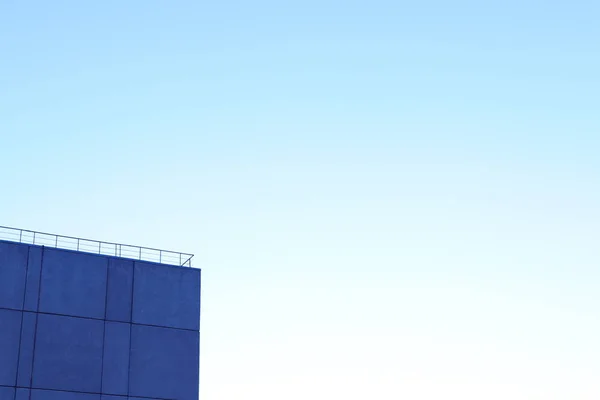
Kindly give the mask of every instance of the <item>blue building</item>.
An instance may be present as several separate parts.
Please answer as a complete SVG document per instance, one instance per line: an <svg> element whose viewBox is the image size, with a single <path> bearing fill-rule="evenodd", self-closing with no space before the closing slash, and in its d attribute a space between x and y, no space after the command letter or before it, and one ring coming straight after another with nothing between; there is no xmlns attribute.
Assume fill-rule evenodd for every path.
<svg viewBox="0 0 600 400"><path fill-rule="evenodd" d="M4 228L0 229L0 244L0 400L127 400L131 399L184 400L199 400L199 376L200 269L191 268L191 255Z"/></svg>

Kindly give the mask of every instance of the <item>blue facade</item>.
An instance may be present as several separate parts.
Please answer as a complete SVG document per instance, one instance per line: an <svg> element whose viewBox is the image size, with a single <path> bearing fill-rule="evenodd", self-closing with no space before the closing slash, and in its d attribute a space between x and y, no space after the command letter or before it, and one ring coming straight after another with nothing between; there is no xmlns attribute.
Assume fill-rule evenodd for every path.
<svg viewBox="0 0 600 400"><path fill-rule="evenodd" d="M197 400L199 385L200 270L24 244L0 241L0 400Z"/></svg>

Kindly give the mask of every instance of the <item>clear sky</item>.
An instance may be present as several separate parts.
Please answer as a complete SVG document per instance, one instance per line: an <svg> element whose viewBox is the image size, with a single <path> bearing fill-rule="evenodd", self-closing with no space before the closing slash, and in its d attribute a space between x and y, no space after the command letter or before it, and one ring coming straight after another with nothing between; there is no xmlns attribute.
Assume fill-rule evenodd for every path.
<svg viewBox="0 0 600 400"><path fill-rule="evenodd" d="M0 224L25 228L196 253L195 264L203 269L201 371L202 400L389 399L531 400L600 399L600 244L600 4L596 1L352 1L330 0L274 1L31 1L1 0L0 13Z"/></svg>

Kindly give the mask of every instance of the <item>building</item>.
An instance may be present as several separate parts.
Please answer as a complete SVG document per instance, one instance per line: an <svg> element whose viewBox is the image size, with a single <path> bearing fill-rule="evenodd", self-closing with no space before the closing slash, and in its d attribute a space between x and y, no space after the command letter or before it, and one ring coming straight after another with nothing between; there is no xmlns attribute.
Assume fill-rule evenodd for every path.
<svg viewBox="0 0 600 400"><path fill-rule="evenodd" d="M192 255L39 233L0 227L0 344L0 400L198 400L199 390L200 269L191 268Z"/></svg>

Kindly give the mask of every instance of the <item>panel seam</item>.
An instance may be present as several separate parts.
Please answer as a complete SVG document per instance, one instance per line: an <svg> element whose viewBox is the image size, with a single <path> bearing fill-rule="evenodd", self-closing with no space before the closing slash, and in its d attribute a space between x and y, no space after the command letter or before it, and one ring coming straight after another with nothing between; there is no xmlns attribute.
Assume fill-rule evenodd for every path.
<svg viewBox="0 0 600 400"><path fill-rule="evenodd" d="M20 330L19 337L19 343L18 348L16 369L15 378L15 388L18 383L20 362L21 356L21 351L23 331L24 310L27 285L27 281L29 261L31 248L27 245L27 254L25 266L25 283L24 287L23 300L21 306ZM15 391L15 400L16 400L16 389Z"/></svg>
<svg viewBox="0 0 600 400"><path fill-rule="evenodd" d="M104 310L103 333L102 354L101 358L100 379L100 392L104 392L103 382L104 372L104 360L106 348L106 333L107 323L106 319L107 313L108 288L109 282L109 273L111 262L108 258L106 268L107 268L106 275L105 299Z"/></svg>
<svg viewBox="0 0 600 400"><path fill-rule="evenodd" d="M31 370L30 377L30 381L29 388L31 389L33 384L34 368L37 337L37 333L38 323L39 316L37 312L35 314L34 332L32 352ZM44 261L45 248L43 245L41 248L40 264L40 268L38 290L37 307L35 311L39 311L39 307L41 294L42 278L42 273ZM29 392L29 400L31 400L31 390Z"/></svg>
<svg viewBox="0 0 600 400"><path fill-rule="evenodd" d="M90 392L74 390L65 390L45 388L31 388L20 386L12 386L0 385L1 388L11 388L15 389L15 394L17 389L27 389L31 392L33 390L45 391L67 393L87 394L92 395L98 395L102 396L103 395L110 396L127 398L127 395L110 395L105 393L99 392ZM151 397L145 396L130 396L137 398L153 400L178 400L173 398Z"/></svg>
<svg viewBox="0 0 600 400"><path fill-rule="evenodd" d="M127 322L116 320L111 320L109 319L105 320L101 318L89 317L75 315L65 314L50 312L41 312L23 311L26 312L38 315L48 315L64 317L69 317L79 319L91 320L96 321L103 321L112 322L123 323L127 324ZM169 329L181 331L194 332L199 332L199 330L197 329L182 328L170 326L153 324L137 323L133 323L130 325L139 326L144 326L149 327ZM13 308L7 307L0 307L0 310L6 310L22 312L21 310Z"/></svg>
<svg viewBox="0 0 600 400"><path fill-rule="evenodd" d="M133 319L133 311L134 295L135 279L136 263L135 260L132 264L132 272L131 295L130 309L129 330L130 331L129 338L128 364L127 390L127 395L131 397L131 365L132 351Z"/></svg>

